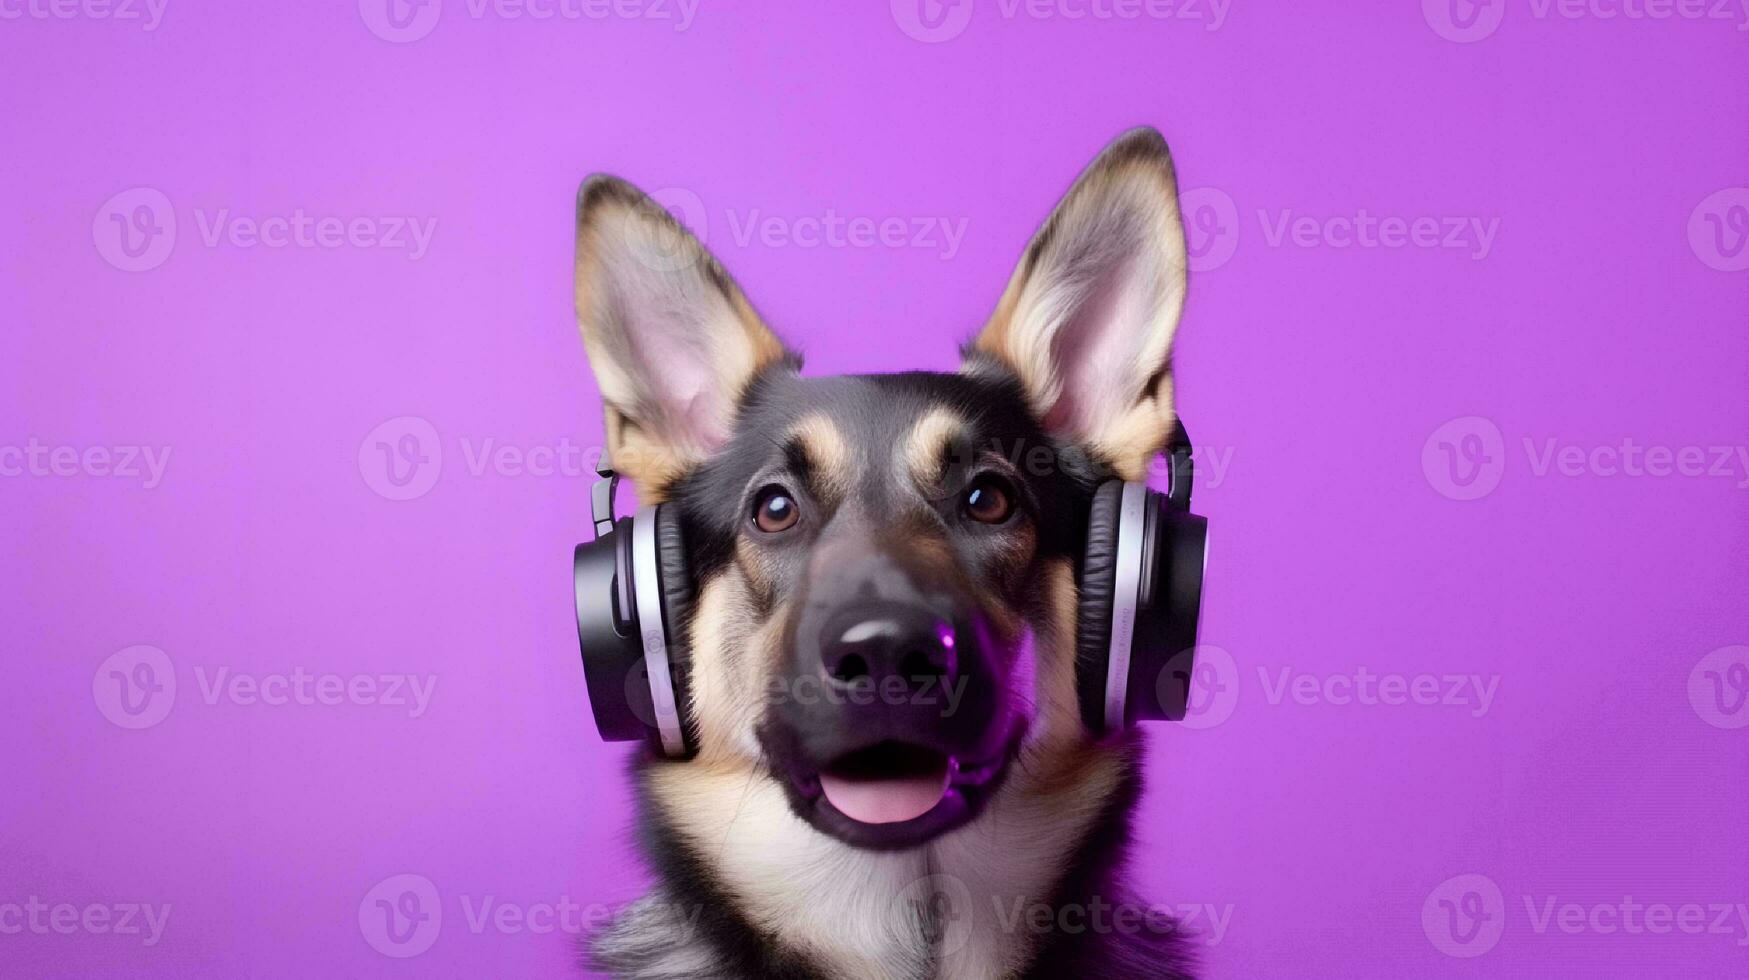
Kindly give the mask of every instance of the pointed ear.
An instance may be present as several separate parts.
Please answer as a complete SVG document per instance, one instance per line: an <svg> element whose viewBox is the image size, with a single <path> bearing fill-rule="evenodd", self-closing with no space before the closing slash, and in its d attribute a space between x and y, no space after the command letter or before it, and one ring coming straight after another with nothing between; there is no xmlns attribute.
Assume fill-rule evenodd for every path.
<svg viewBox="0 0 1749 980"><path fill-rule="evenodd" d="M622 179L598 175L585 180L578 194L575 282L576 309L585 348L604 401L607 449L618 472L636 481L642 501L660 501L673 481L724 444L742 395L759 373L779 365L794 370L800 363L764 325L735 283L697 239L656 202Z"/></svg>
<svg viewBox="0 0 1749 980"><path fill-rule="evenodd" d="M1144 127L1121 135L1088 166L1031 241L988 324L967 351L966 371L1005 370L1018 378L1036 414L1054 435L1093 451L1125 479L1142 479L1151 457L1165 445L1175 419L1170 372L1170 345L1183 308L1186 282L1186 254L1174 170L1167 144L1157 131Z"/></svg>

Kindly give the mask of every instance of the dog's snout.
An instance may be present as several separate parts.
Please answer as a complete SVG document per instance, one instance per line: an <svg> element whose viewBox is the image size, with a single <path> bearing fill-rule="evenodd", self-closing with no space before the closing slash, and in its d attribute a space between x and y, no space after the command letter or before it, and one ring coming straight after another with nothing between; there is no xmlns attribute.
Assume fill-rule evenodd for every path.
<svg viewBox="0 0 1749 980"><path fill-rule="evenodd" d="M771 707L771 720L795 739L795 751L819 764L886 741L897 742L961 759L983 759L1006 735L1013 707L1006 698L1009 657L989 618L946 553L847 536L817 550L784 631L784 674Z"/></svg>
<svg viewBox="0 0 1749 980"><path fill-rule="evenodd" d="M820 644L822 666L829 682L841 687L889 684L894 677L909 690L955 680L959 676L954 627L924 607L891 603L858 604L840 612L827 623Z"/></svg>

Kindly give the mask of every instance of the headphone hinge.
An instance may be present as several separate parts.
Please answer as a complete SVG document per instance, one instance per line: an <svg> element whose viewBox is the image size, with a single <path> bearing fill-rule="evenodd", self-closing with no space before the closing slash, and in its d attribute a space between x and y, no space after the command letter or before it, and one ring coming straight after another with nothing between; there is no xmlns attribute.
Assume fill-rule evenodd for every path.
<svg viewBox="0 0 1749 980"><path fill-rule="evenodd" d="M614 522L615 499L619 477L604 453L596 468L601 479L591 487L591 516L595 531L595 535L598 539L612 530Z"/></svg>
<svg viewBox="0 0 1749 980"><path fill-rule="evenodd" d="M1168 498L1175 511L1188 511L1194 482L1194 450L1182 420L1177 420L1167 448L1170 477Z"/></svg>

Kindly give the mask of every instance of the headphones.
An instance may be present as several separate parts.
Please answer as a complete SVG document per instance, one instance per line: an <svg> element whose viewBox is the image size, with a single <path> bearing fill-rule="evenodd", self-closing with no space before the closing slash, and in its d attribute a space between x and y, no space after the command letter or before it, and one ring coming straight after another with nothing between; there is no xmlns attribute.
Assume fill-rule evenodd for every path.
<svg viewBox="0 0 1749 980"><path fill-rule="evenodd" d="M1162 495L1141 483L1110 479L1098 485L1090 508L1086 549L1078 569L1079 601L1076 646L1077 695L1083 722L1094 736L1107 737L1143 720L1180 720L1186 715L1207 553L1207 520L1189 511L1193 480L1192 446L1181 422L1165 449L1170 463L1170 489ZM667 758L685 758L696 752L697 740L688 708L690 653L683 628L691 606L693 585L677 509L665 504L642 507L630 518L613 517L619 477L604 454L590 498L595 540L575 546L573 561L575 610L589 697L599 734L606 741L652 740Z"/></svg>

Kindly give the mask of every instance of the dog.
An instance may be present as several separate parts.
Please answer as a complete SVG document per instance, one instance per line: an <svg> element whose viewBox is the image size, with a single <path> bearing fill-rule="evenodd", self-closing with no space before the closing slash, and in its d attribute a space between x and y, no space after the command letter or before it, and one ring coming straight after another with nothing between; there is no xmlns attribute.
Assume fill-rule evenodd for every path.
<svg viewBox="0 0 1749 980"><path fill-rule="evenodd" d="M662 715L661 737L632 761L640 843L656 884L586 943L592 966L626 978L1191 977L1188 937L1163 912L1129 898L1121 876L1141 780L1142 742L1132 728L1091 731L1078 671L1090 519L1102 480L1143 481L1178 430L1170 352L1186 294L1186 251L1171 153L1160 133L1146 127L1119 136L1081 173L1028 245L987 324L964 348L959 372L803 378L800 358L766 326L734 280L682 225L625 180L595 175L578 194L575 297L584 347L601 393L611 471L636 483L641 505L659 504L660 612L648 613L650 585L628 594L630 543L604 561L603 611L627 619L631 606L664 628L635 642L654 645L679 697L664 703L662 684L638 713ZM604 734L615 684L590 674L590 695ZM584 636L585 659L619 655ZM596 529L612 535L611 486Z"/></svg>

